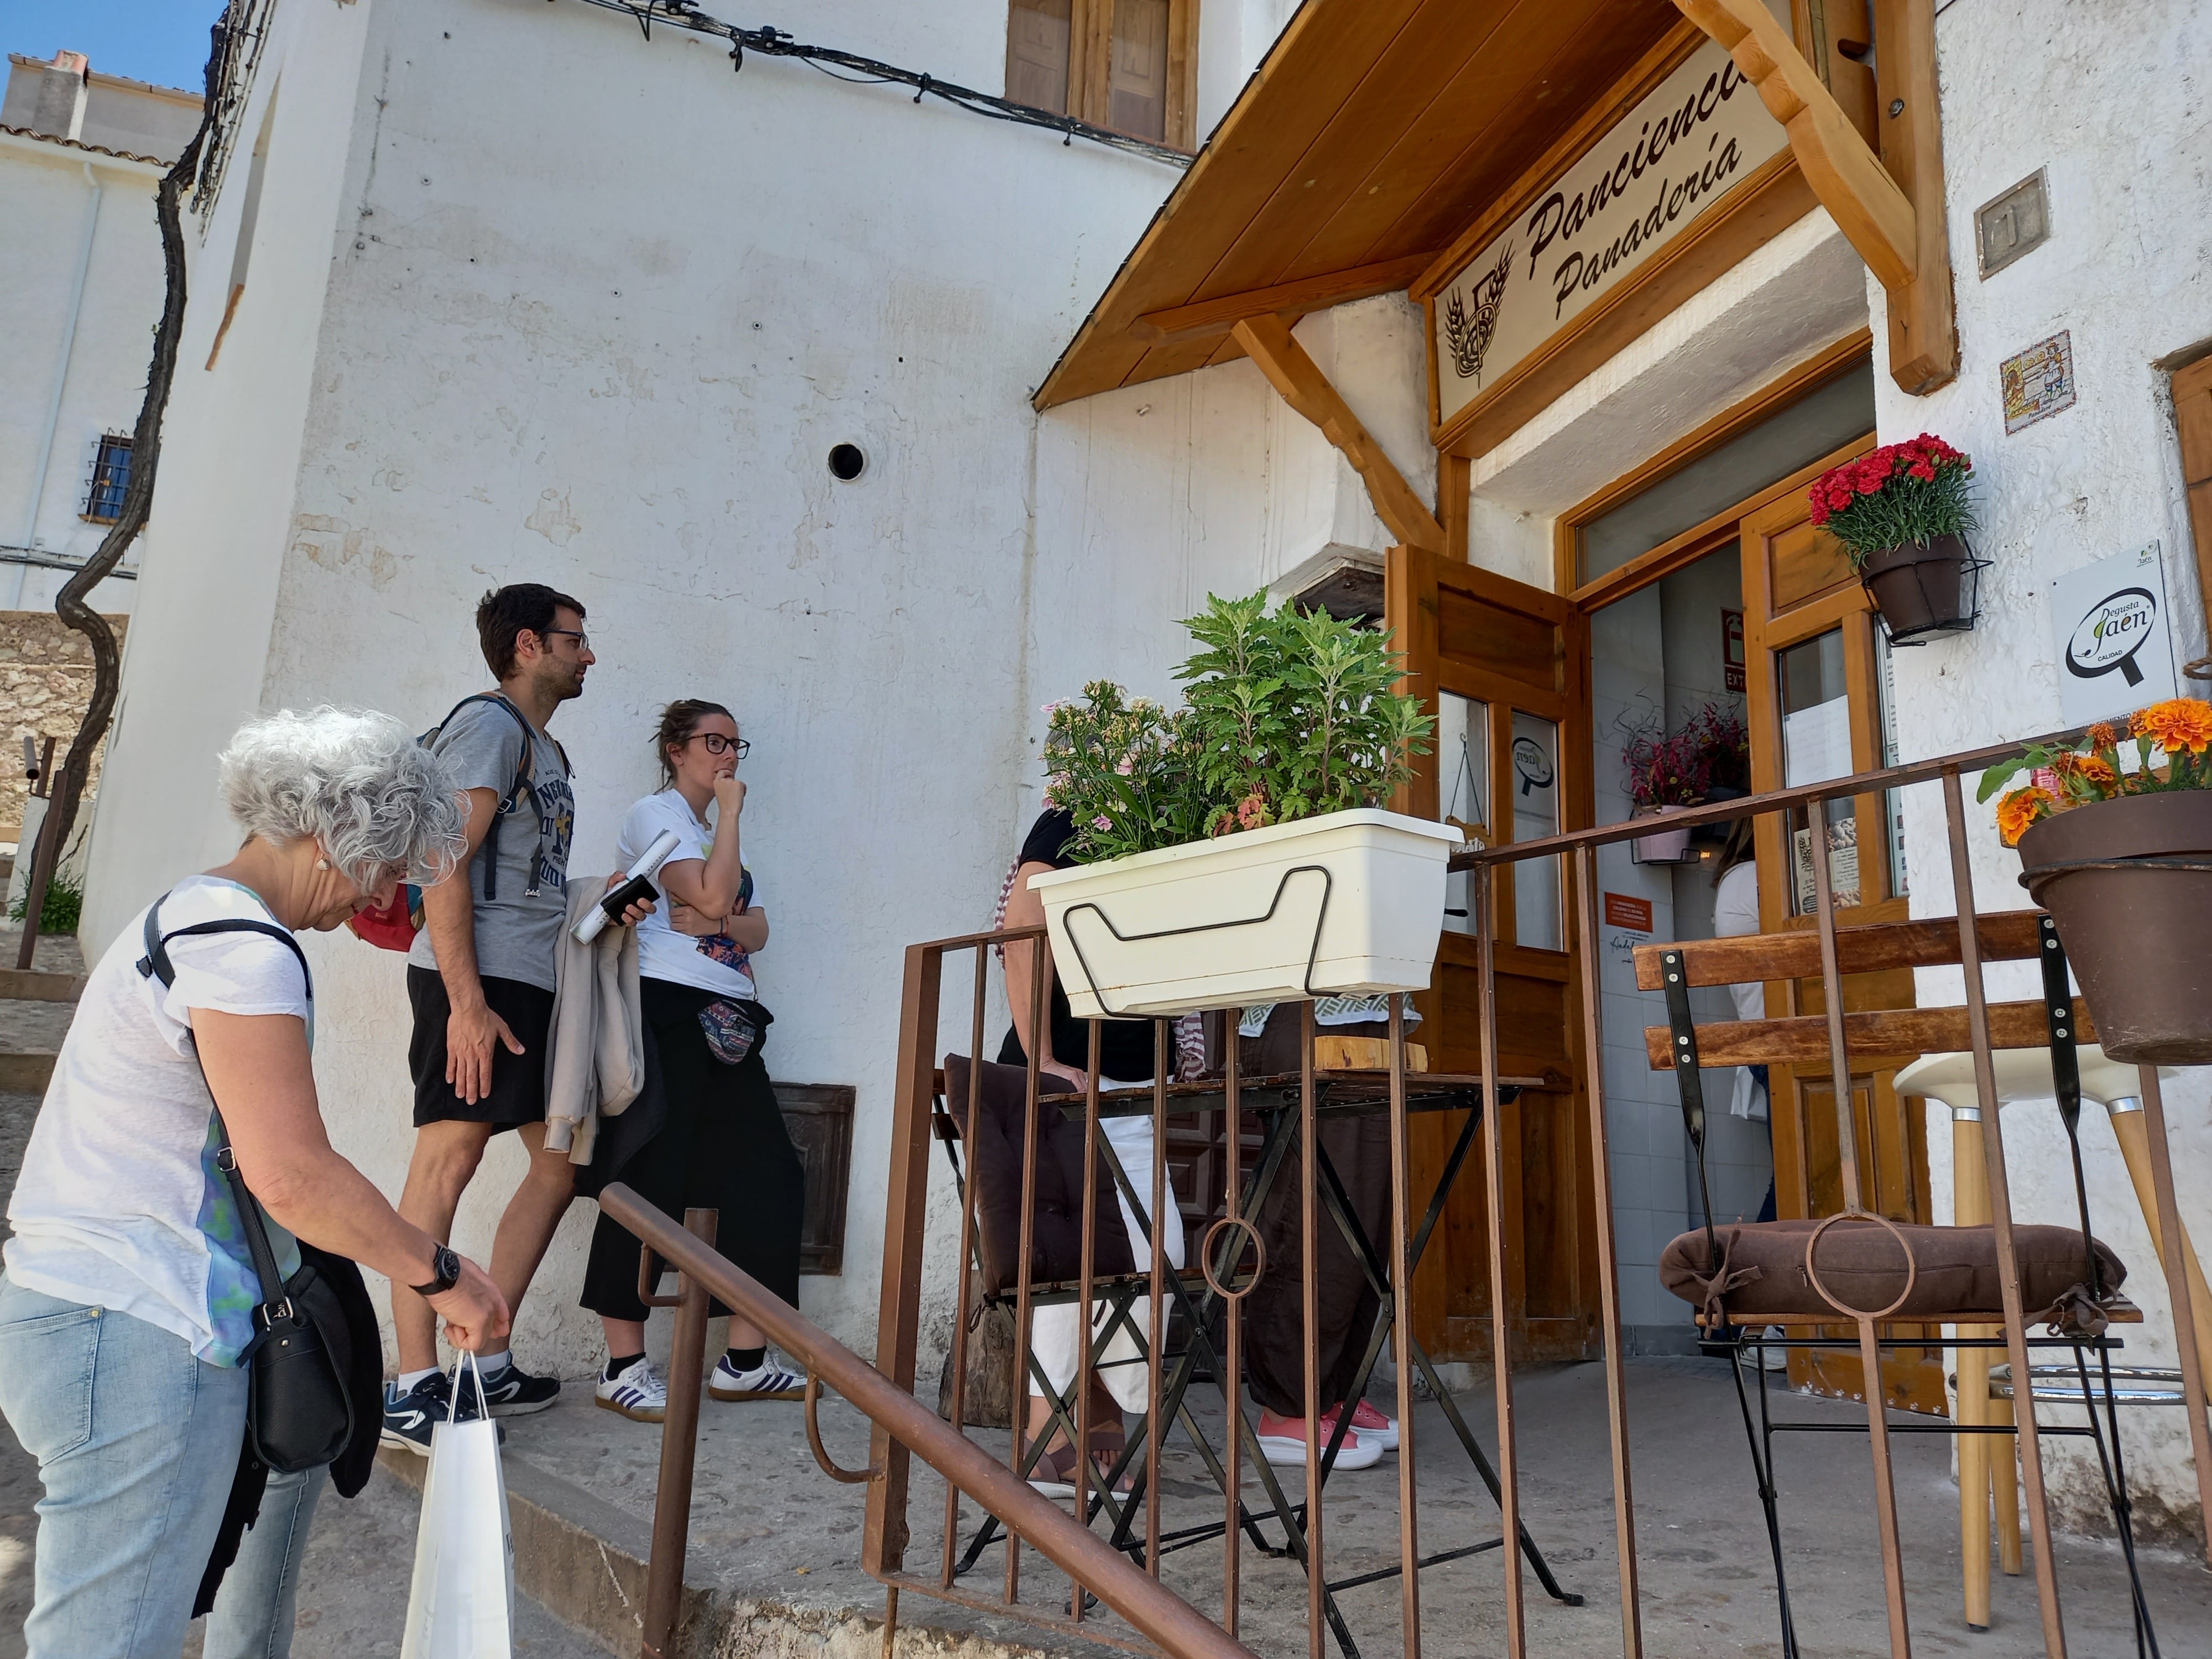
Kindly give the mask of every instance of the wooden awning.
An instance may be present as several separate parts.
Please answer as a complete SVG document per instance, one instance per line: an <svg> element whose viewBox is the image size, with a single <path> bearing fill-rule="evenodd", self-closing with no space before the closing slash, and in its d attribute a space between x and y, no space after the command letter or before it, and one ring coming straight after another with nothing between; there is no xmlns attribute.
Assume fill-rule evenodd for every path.
<svg viewBox="0 0 2212 1659"><path fill-rule="evenodd" d="M1307 0L1127 258L1035 398L1040 410L1105 390L1167 377L1243 355L1230 327L1258 309L1288 316L1409 286L1472 221L1581 122L1637 63L1685 24L1667 0ZM1255 290L1283 289L1255 303Z"/></svg>

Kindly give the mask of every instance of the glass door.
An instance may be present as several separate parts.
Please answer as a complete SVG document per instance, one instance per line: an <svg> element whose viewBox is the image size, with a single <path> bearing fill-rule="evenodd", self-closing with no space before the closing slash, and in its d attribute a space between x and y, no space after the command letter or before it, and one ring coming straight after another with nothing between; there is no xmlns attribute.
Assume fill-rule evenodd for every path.
<svg viewBox="0 0 2212 1659"><path fill-rule="evenodd" d="M1887 704L1887 659L1867 599L1839 543L1808 524L1803 492L1794 490L1742 520L1747 683L1753 793L1821 782L1873 769L1894 759L1893 719ZM1816 848L1808 811L1764 817L1758 826L1761 927L1771 932L1814 926L1815 860L1825 855L1841 925L1905 920L1909 913L1898 802L1889 793L1841 797L1828 803L1826 846ZM1850 1080L1864 1203L1899 1223L1931 1221L1925 1124L1919 1101L1899 1099L1893 1087L1895 1072L1916 1056L1853 1055ZM1818 1218L1843 1207L1836 1086L1824 1066L1770 1068L1778 1212L1784 1218ZM1893 1406L1942 1414L1947 1408L1938 1348L1899 1350L1885 1361L1881 1387ZM1826 1352L1791 1356L1792 1383L1840 1397L1862 1398L1866 1385L1856 1352ZM1851 1012L1914 1006L1914 978L1910 969L1850 976L1844 984L1845 1007ZM1823 1014L1822 985L1815 978L1766 987L1769 1016ZM1832 464L1870 447L1872 439L1824 462ZM1897 1326L1893 1334L1919 1334L1924 1328Z"/></svg>

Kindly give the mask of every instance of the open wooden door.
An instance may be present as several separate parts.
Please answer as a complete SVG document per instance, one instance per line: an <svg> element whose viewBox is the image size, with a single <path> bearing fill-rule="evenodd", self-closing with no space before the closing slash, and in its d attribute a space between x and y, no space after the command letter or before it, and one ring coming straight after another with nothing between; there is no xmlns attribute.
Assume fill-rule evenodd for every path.
<svg viewBox="0 0 2212 1659"><path fill-rule="evenodd" d="M1401 803L1401 811L1455 819L1485 842L1524 841L1589 824L1593 806L1588 620L1563 598L1420 550L1396 548L1389 556L1385 611L1413 691L1439 721L1437 744ZM1501 1073L1554 1079L1556 1088L1527 1093L1504 1108L1499 1124L1512 1259L1506 1263L1516 1361L1579 1359L1601 1352L1588 1135L1578 1030L1579 988L1563 860L1518 865L1499 879L1492 912L1498 917L1497 1018ZM1488 1259L1479 1140L1414 1279L1414 1334L1437 1361L1487 1362L1491 1351ZM1417 1002L1432 1068L1474 1073L1480 1068L1477 956L1466 874L1453 881L1435 987ZM1442 1114L1416 1116L1411 1128L1414 1199L1426 1201L1466 1118Z"/></svg>
<svg viewBox="0 0 2212 1659"><path fill-rule="evenodd" d="M1809 525L1804 491L1795 488L1741 521L1753 788L1757 793L1874 769L1893 760L1886 653L1869 603L1839 542ZM1932 1222L1923 1103L1895 1095L1893 1076L1915 1054L1853 1056L1850 1083L1865 1205L1899 1222ZM1771 1092L1778 1213L1784 1218L1821 1218L1843 1208L1835 1087L1824 1066L1771 1067ZM1830 805L1829 860L1841 925L1906 920L1908 913L1898 803L1893 792ZM1814 846L1806 813L1762 817L1757 842L1762 930L1774 932L1813 927ZM1939 1347L1896 1350L1883 1364L1882 1389L1893 1406L1941 1414L1947 1410ZM1790 1380L1826 1395L1861 1399L1866 1384L1856 1351L1792 1352ZM1914 975L1907 969L1846 977L1844 1003L1851 1012L1914 1006ZM1768 1016L1824 1012L1820 982L1816 979L1767 985ZM1802 481L1872 447L1871 437L1808 468ZM1940 1338L1940 1328L1893 1325L1890 1334ZM1850 1338L1854 1328L1841 1324L1825 1334Z"/></svg>

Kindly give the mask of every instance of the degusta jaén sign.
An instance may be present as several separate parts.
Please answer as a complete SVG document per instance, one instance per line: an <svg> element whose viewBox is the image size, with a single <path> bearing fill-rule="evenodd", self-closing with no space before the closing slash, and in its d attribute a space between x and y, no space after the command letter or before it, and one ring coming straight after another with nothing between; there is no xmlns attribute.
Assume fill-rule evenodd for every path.
<svg viewBox="0 0 2212 1659"><path fill-rule="evenodd" d="M1431 335L1440 421L1446 422L1627 276L1788 143L1787 137L1723 48L1711 41L1687 59L1511 222L1435 296Z"/></svg>

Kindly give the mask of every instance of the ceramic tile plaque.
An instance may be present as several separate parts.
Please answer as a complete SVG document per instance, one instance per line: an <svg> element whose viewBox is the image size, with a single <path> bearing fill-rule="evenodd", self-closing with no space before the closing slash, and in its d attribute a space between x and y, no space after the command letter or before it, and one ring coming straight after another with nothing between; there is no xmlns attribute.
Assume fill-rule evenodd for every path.
<svg viewBox="0 0 2212 1659"><path fill-rule="evenodd" d="M2003 362L1999 368L2007 435L2072 406L2077 398L2069 331L2063 331Z"/></svg>

